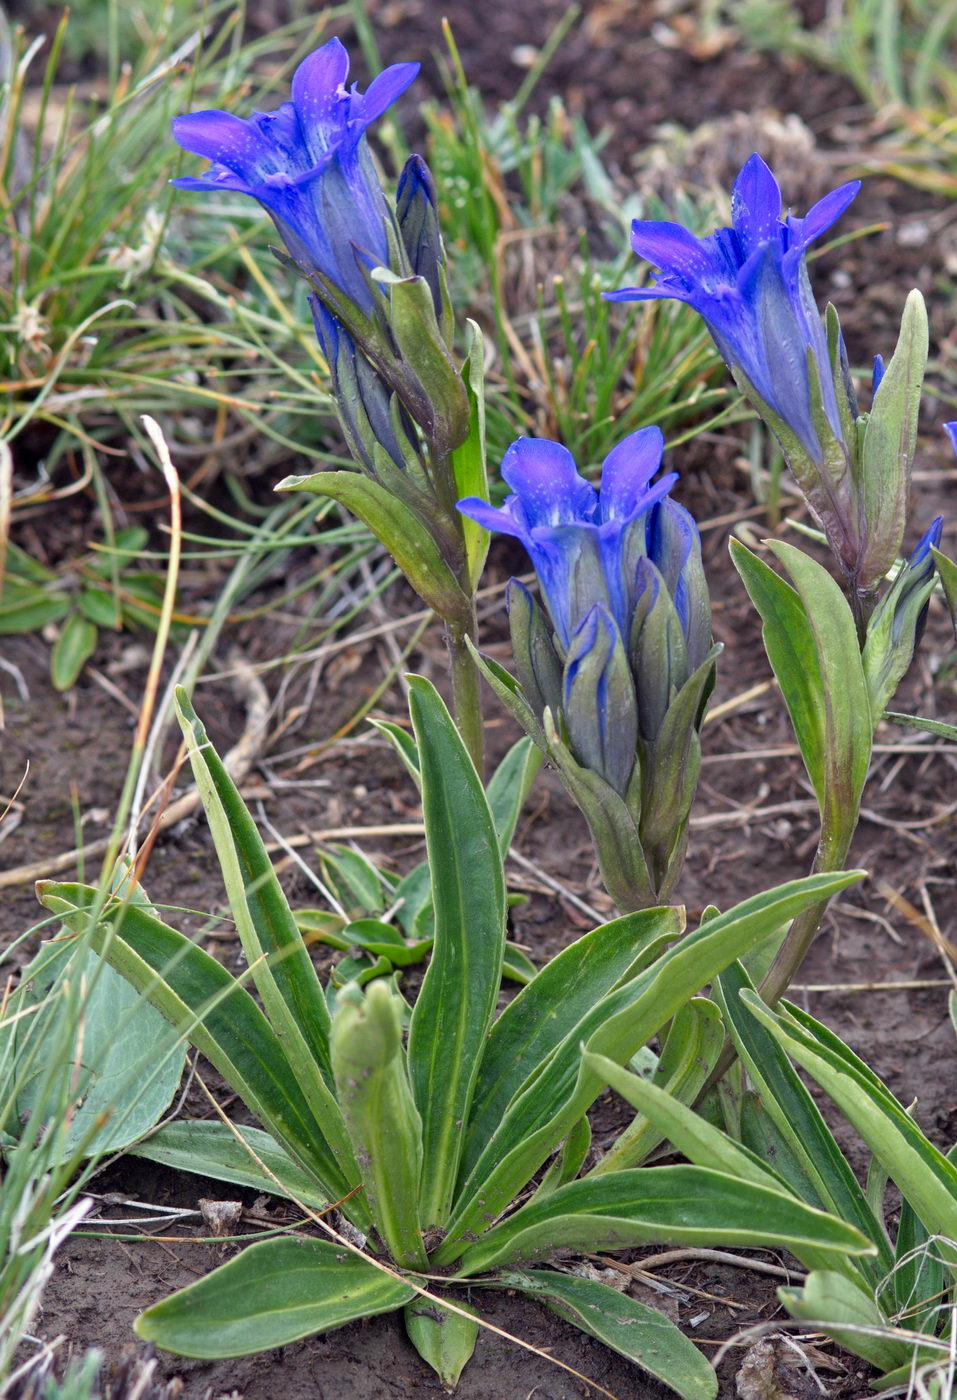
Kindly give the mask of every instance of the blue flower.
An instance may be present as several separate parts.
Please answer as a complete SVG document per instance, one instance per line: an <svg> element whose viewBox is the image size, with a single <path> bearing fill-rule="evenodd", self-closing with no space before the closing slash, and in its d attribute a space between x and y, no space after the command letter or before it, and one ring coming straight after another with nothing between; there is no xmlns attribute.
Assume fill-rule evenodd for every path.
<svg viewBox="0 0 957 1400"><path fill-rule="evenodd" d="M364 310L372 309L373 297L360 266L388 266L388 208L365 140L365 129L401 95L418 74L418 63L394 64L376 77L364 94L346 86L350 59L339 39L333 39L302 61L292 78L292 99L270 113L254 112L247 120L221 110L200 111L173 119L173 136L182 147L213 162L202 177L185 177L172 182L184 189L239 192L257 199L269 213L293 257L307 268L314 267Z"/></svg>
<svg viewBox="0 0 957 1400"><path fill-rule="evenodd" d="M600 493L579 474L571 453L558 443L542 439L520 438L510 446L502 462L502 477L513 490L500 510L475 497L459 500L458 510L487 528L520 539L532 559L545 602L562 647L567 651L573 636L595 604L601 604L616 623L623 638L627 638L636 599L637 564L648 551L648 512L663 498L678 477L670 472L653 485L649 482L660 465L664 438L657 427L637 430L615 447L603 463Z"/></svg>
<svg viewBox="0 0 957 1400"><path fill-rule="evenodd" d="M823 325L812 295L806 267L806 249L840 217L858 192L859 180L842 185L815 204L804 219L782 214L782 199L777 180L757 153L745 163L732 190L732 225L700 240L682 226L671 222L634 220L631 243L636 253L661 269L653 287L627 288L605 294L611 300L677 299L691 304L702 316L731 371L744 375L754 393L791 429L815 464L822 464L826 453L814 421L815 392L808 374L808 351L817 364L823 410L834 439L844 442Z"/></svg>

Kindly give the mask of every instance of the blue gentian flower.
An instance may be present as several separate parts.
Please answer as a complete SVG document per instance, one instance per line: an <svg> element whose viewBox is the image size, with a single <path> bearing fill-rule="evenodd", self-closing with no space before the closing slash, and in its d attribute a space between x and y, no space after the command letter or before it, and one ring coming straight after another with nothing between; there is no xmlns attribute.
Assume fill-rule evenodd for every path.
<svg viewBox="0 0 957 1400"><path fill-rule="evenodd" d="M744 164L732 191L732 225L700 240L678 223L636 219L631 227L634 252L661 269L653 287L623 289L605 294L611 300L677 299L691 304L703 317L728 367L746 380L754 394L788 426L815 464L823 463L826 453L815 424L814 397L808 371L808 351L817 364L823 410L834 439L843 443L842 428L822 320L815 305L806 268L806 249L844 213L859 189L860 181L845 183L815 204L804 219L782 214L782 199L777 180L757 153Z"/></svg>
<svg viewBox="0 0 957 1400"><path fill-rule="evenodd" d="M475 496L458 501L458 510L487 528L520 539L532 559L546 605L562 647L567 651L572 637L594 605L600 602L627 640L636 596L635 568L648 549L648 511L665 496L678 477L669 472L653 485L648 484L662 462L663 438L657 426L638 430L616 446L603 463L600 492L580 476L571 453L561 444L543 439L520 438L509 447L502 462L502 477L513 490L500 510Z"/></svg>
<svg viewBox="0 0 957 1400"><path fill-rule="evenodd" d="M236 192L254 197L268 211L293 257L307 270L315 268L364 310L372 309L373 297L360 266L388 266L387 205L365 139L366 128L402 94L418 74L418 63L395 64L377 75L364 94L346 86L350 58L340 40L333 39L304 59L293 76L291 98L273 112L254 112L247 120L222 110L199 111L173 119L173 136L182 147L213 162L202 177L183 177L172 182L184 189Z"/></svg>

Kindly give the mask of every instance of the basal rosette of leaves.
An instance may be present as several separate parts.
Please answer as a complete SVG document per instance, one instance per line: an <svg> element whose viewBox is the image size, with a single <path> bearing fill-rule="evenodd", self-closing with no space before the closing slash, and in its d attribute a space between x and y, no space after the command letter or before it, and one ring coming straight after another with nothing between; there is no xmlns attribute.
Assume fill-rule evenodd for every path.
<svg viewBox="0 0 957 1400"><path fill-rule="evenodd" d="M93 945L209 1059L262 1125L233 1131L226 1123L178 1122L166 1126L136 1149L157 1161L282 1193L319 1212L338 1206L350 1226L262 1241L140 1316L137 1332L166 1349L207 1359L268 1349L363 1316L402 1309L412 1342L450 1384L472 1353L479 1321L457 1303L456 1286L510 1288L537 1298L692 1400L716 1395L717 1378L703 1355L660 1313L560 1266L571 1253L625 1248L645 1241L772 1244L837 1268L874 1248L857 1226L789 1197L776 1182L757 1183L694 1164L580 1175L590 1141L586 1112L608 1080L583 1057L582 1047L621 1066L666 1026L672 1068L686 1052L716 1056L721 1039L701 1035L700 1017L686 1010L696 992L787 920L859 879L860 872L814 875L753 897L687 933L682 908L664 906L625 915L578 938L495 1015L505 942L505 881L495 818L458 731L432 685L413 676L410 704L432 883L434 946L421 990L411 1010L388 978L341 993L333 1014L253 822L183 693L177 705L249 969L239 979L144 906L119 899L108 904L92 933ZM45 882L38 889L43 904L75 931L84 928L98 892L81 885ZM437 1298L426 1275L439 1272L448 1284Z"/></svg>

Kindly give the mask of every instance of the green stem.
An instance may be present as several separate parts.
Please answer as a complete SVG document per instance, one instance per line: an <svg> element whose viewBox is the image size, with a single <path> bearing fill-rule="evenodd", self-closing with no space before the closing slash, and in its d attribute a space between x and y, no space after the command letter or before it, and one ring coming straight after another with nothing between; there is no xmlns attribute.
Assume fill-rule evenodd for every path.
<svg viewBox="0 0 957 1400"><path fill-rule="evenodd" d="M786 991L800 969L827 909L829 900L824 900L812 906L794 920L759 989L760 996L772 1009ZM838 832L823 830L811 873L834 872L844 869L853 833L856 827L858 811L852 823L844 822Z"/></svg>
<svg viewBox="0 0 957 1400"><path fill-rule="evenodd" d="M484 779L484 735L478 670L468 649L467 640L476 641L477 633L473 604L471 617L466 627L446 620L445 634L450 660L454 720L479 776Z"/></svg>

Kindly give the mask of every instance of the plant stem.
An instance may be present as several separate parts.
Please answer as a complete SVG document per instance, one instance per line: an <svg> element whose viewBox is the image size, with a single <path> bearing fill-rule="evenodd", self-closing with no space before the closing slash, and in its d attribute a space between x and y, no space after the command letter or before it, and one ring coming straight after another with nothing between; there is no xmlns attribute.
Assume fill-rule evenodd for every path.
<svg viewBox="0 0 957 1400"><path fill-rule="evenodd" d="M454 720L480 778L484 778L484 735L478 670L467 647L467 640L475 642L477 633L473 604L469 621L466 627L446 620L445 636L450 658Z"/></svg>

